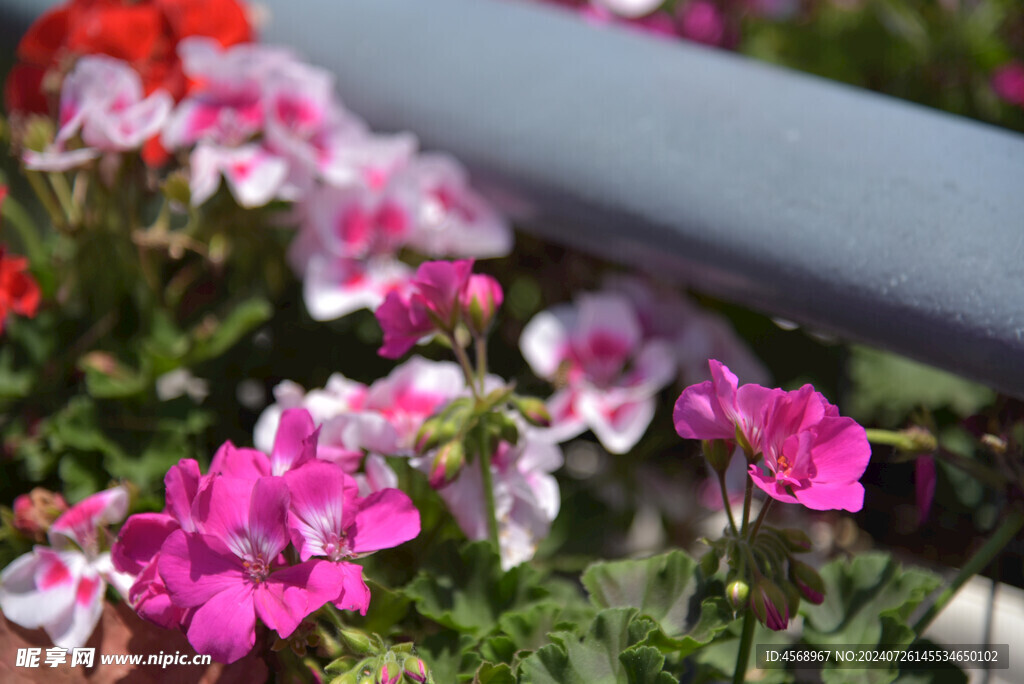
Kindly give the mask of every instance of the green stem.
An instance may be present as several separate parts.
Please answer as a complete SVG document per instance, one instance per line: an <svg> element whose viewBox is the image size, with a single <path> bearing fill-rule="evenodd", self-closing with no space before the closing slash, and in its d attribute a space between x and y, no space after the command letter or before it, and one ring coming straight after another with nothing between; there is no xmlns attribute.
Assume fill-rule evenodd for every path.
<svg viewBox="0 0 1024 684"><path fill-rule="evenodd" d="M719 482L724 507L730 527L734 536L739 536L738 528L735 523L729 500L724 473L716 472Z"/></svg>
<svg viewBox="0 0 1024 684"><path fill-rule="evenodd" d="M477 376L479 385L479 389L481 396L485 394L485 379L488 371L487 344L487 339L485 335L475 337L476 356L477 364Z"/></svg>
<svg viewBox="0 0 1024 684"><path fill-rule="evenodd" d="M755 539L759 529L763 521L766 517L769 509L775 499L768 498L762 506L758 516L752 528L751 529L749 537L752 542Z"/></svg>
<svg viewBox="0 0 1024 684"><path fill-rule="evenodd" d="M71 188L65 175L59 172L48 174L49 179L59 203L68 219L68 222L72 228L78 227L80 220L80 213L72 198Z"/></svg>
<svg viewBox="0 0 1024 684"><path fill-rule="evenodd" d="M747 531L753 492L753 486L752 479L748 476L746 480L744 499L742 524L741 533L745 536Z"/></svg>
<svg viewBox="0 0 1024 684"><path fill-rule="evenodd" d="M983 546L969 559L946 589L941 592L932 605L917 621L912 628L919 638L939 613L944 609L963 585L972 577L983 570L1017 534L1024 525L1024 512L1015 509L1006 517L1001 525Z"/></svg>
<svg viewBox="0 0 1024 684"><path fill-rule="evenodd" d="M2 202L2 215L17 232L31 262L35 264L43 264L47 259L47 254L36 228L28 213L16 199L9 195Z"/></svg>
<svg viewBox="0 0 1024 684"><path fill-rule="evenodd" d="M488 536L496 551L500 554L500 549L498 527L491 469L491 455L487 433L485 429L480 429L480 447L479 462L481 470L482 482L485 498L488 532Z"/></svg>
<svg viewBox="0 0 1024 684"><path fill-rule="evenodd" d="M457 359L463 371L465 379L472 393L475 400L479 400L480 396L475 379L475 375L471 364L465 350L456 340L454 335L444 335L450 344Z"/></svg>
<svg viewBox="0 0 1024 684"><path fill-rule="evenodd" d="M752 645L755 622L752 610L748 608L745 612L743 622L741 637L735 670L733 680L733 684L742 684L745 680L745 675L750 655Z"/></svg>
<svg viewBox="0 0 1024 684"><path fill-rule="evenodd" d="M25 175L55 227L62 230L66 227L66 218L62 213L60 208L55 200L50 187L45 182L40 172L34 171L26 170Z"/></svg>

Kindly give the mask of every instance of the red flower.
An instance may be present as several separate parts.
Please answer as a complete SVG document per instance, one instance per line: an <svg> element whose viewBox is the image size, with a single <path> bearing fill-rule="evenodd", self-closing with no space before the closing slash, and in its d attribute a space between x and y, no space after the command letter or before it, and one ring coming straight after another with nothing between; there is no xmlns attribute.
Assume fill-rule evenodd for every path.
<svg viewBox="0 0 1024 684"><path fill-rule="evenodd" d="M38 285L27 272L28 260L22 257L8 257L5 253L5 247L0 244L0 333L2 333L4 321L10 311L23 316L34 317L40 300L40 293ZM0 208L7 193L7 187L0 184Z"/></svg>
<svg viewBox="0 0 1024 684"><path fill-rule="evenodd" d="M28 263L24 257L8 256L4 247L0 246L0 333L2 333L4 322L9 312L28 317L34 317L40 301L40 291L38 286L31 276L27 273Z"/></svg>
<svg viewBox="0 0 1024 684"><path fill-rule="evenodd" d="M7 110L44 113L48 110L46 97L42 90L44 78L50 70L66 71L75 57L87 54L103 54L129 62L141 75L147 93L163 87L178 100L186 93L187 85L176 51L177 45L184 38L197 35L213 37L225 47L252 39L252 29L240 0L71 0L43 14L29 29L19 44L16 54L21 62L12 69L5 86L5 101Z"/></svg>

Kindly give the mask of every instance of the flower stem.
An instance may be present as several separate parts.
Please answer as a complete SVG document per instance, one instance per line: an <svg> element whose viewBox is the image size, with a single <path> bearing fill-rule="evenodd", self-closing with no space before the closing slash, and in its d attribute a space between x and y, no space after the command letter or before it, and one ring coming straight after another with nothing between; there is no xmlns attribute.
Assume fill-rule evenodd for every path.
<svg viewBox="0 0 1024 684"><path fill-rule="evenodd" d="M65 229L67 224L67 220L56 201L52 191L45 181L40 172L34 171L26 170L25 175L51 220L54 226L59 230Z"/></svg>
<svg viewBox="0 0 1024 684"><path fill-rule="evenodd" d="M753 492L753 484L749 474L746 479L744 498L742 524L741 532L745 536L747 531Z"/></svg>
<svg viewBox="0 0 1024 684"><path fill-rule="evenodd" d="M28 213L14 197L7 195L2 204L2 215L17 232L31 262L35 264L40 264L46 262L47 254L37 229Z"/></svg>
<svg viewBox="0 0 1024 684"><path fill-rule="evenodd" d="M752 610L748 607L744 614L741 636L733 680L733 684L742 684L745 680L745 675L750 655L752 645L755 622Z"/></svg>
<svg viewBox="0 0 1024 684"><path fill-rule="evenodd" d="M913 626L914 633L919 637L925 632L931 623L949 603L961 587L972 577L983 570L1017 534L1024 525L1024 512L1014 508L992 536L967 562L952 581L939 595L931 606L917 621Z"/></svg>
<svg viewBox="0 0 1024 684"><path fill-rule="evenodd" d="M738 529L735 523L727 490L724 474L716 471L716 474L718 478L724 507L730 527L734 536L738 536L739 534Z"/></svg>
<svg viewBox="0 0 1024 684"><path fill-rule="evenodd" d="M464 377L471 391L474 399L480 399L480 393L477 388L474 371L464 348L457 341L454 334L446 334L445 336L449 342L458 361L463 371Z"/></svg>
<svg viewBox="0 0 1024 684"><path fill-rule="evenodd" d="M479 429L480 445L479 464L481 469L482 485L484 491L489 539L500 557L500 549L498 527L491 469L491 454L488 436L485 429Z"/></svg>
<svg viewBox="0 0 1024 684"><path fill-rule="evenodd" d="M485 392L485 380L488 370L487 345L487 339L485 335L475 336L475 341L477 368L477 376L479 384L479 391L482 396Z"/></svg>
<svg viewBox="0 0 1024 684"><path fill-rule="evenodd" d="M766 517L769 509L775 499L768 498L761 508L758 516L751 529L749 537L752 542L755 539L759 529L763 521Z"/></svg>

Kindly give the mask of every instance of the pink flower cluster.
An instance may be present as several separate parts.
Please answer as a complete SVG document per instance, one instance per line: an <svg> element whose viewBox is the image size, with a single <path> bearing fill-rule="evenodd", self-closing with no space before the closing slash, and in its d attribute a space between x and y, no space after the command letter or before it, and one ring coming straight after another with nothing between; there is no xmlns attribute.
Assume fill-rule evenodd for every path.
<svg viewBox="0 0 1024 684"><path fill-rule="evenodd" d="M657 394L680 373L688 380L705 375L701 366L711 354L721 354L763 375L762 367L737 338L724 320L702 311L681 297L659 291L641 279L619 277L610 279L603 291L581 295L575 303L555 306L535 316L523 330L519 347L535 374L554 383L557 389L548 402L553 424L549 430L554 441L567 441L590 428L605 448L612 453L627 453L642 437L654 416Z"/></svg>
<svg viewBox="0 0 1024 684"><path fill-rule="evenodd" d="M416 436L425 421L455 399L471 395L460 369L455 363L434 361L413 357L368 387L337 374L330 378L325 388L307 392L289 380L275 387L276 403L266 409L257 424L253 441L258 448L267 449L285 410L303 406L321 423L320 456L333 459L355 477L363 494L394 486L398 479L383 456L414 457ZM503 566L507 568L532 558L539 541L546 537L560 507L559 488L551 473L563 465L562 452L545 432L520 425L520 442L514 447L504 442L497 445L491 462ZM454 481L439 490L466 536L475 540L487 539L484 496L479 467L464 467ZM428 454L412 460L413 466L429 474L434 455ZM502 386L501 380L491 375L485 383L485 392Z"/></svg>
<svg viewBox="0 0 1024 684"><path fill-rule="evenodd" d="M852 419L840 416L837 409L809 384L789 392L753 384L738 385L737 377L718 361L710 360L711 380L686 388L675 405L674 420L677 431L684 439L723 440L731 444L739 443L752 457L748 473L754 484L772 498L787 503L798 503L815 510L839 509L855 512L863 507L864 489L859 481L869 462L871 451L864 429ZM756 462L761 455L764 462L760 468Z"/></svg>
<svg viewBox="0 0 1024 684"><path fill-rule="evenodd" d="M166 506L163 512L133 515L125 524L113 549L114 565L136 578L126 596L140 616L166 628L182 628L195 650L230 664L254 648L257 619L286 639L307 616L329 602L340 609L366 612L371 596L354 558L413 539L420 531L419 515L408 496L396 489L386 488L366 497L359 496L357 482L339 466L318 457L318 431L309 412L300 409L283 412L270 454L225 443L214 457L208 474L202 475L196 461L183 460L166 475Z"/></svg>
<svg viewBox="0 0 1024 684"><path fill-rule="evenodd" d="M384 344L378 353L387 358L399 358L411 349L419 340L436 332L451 333L459 321L465 321L475 336L485 334L503 300L503 292L496 280L484 274L472 274L473 260L461 260L453 262L443 261L426 262L420 265L404 290L390 292L375 313L384 333Z"/></svg>
<svg viewBox="0 0 1024 684"><path fill-rule="evenodd" d="M171 96L161 89L144 98L141 76L127 63L107 56L83 56L62 85L58 134L47 151L25 153L26 166L36 170L65 171L105 156L107 169L116 167L117 155L156 141L187 165L191 204L199 207L215 195L223 181L239 206L252 209L276 201L290 203L299 231L290 250L290 262L305 281L304 297L311 315L318 320L335 319L362 308L376 309L388 292L403 286L411 270L396 258L399 250L409 249L431 257L489 257L506 255L512 248L512 232L502 215L470 187L465 169L448 156L417 153L418 142L412 134L376 135L335 96L333 77L326 71L301 62L287 50L246 42L225 49L213 38L190 37L177 45L183 71L192 85L188 95L175 106Z"/></svg>
<svg viewBox="0 0 1024 684"><path fill-rule="evenodd" d="M130 575L117 571L112 563L106 526L120 522L126 514L128 506L128 493L123 487L117 487L93 495L73 506L57 518L47 532L50 546L36 546L33 551L16 559L0 573L0 610L7 619L28 629L43 628L57 646L68 649L84 646L102 615L107 582L126 597L133 580Z"/></svg>

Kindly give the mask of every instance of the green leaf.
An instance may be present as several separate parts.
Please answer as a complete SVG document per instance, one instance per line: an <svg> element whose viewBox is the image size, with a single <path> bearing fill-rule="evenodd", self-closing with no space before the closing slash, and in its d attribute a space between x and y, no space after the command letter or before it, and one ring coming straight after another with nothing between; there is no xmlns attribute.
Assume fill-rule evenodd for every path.
<svg viewBox="0 0 1024 684"><path fill-rule="evenodd" d="M853 386L848 403L848 414L862 421L873 420L887 426L895 426L903 422L908 414L922 406L931 409L949 408L962 417L969 416L994 400L993 390L954 375L896 355L861 347L854 347L850 358L849 371Z"/></svg>
<svg viewBox="0 0 1024 684"><path fill-rule="evenodd" d="M525 684L622 684L675 682L669 674L667 680L660 674L664 659L656 649L647 648L629 653L624 653L646 638L657 626L649 620L636 618L636 608L611 608L599 612L582 637L570 632L555 632L550 635L553 643L539 649L523 660L520 666L520 683ZM653 657L652 651L660 657Z"/></svg>
<svg viewBox="0 0 1024 684"><path fill-rule="evenodd" d="M658 649L648 646L638 646L626 650L620 654L619 658L625 669L627 679L630 684L678 684L677 680L667 672L663 671L665 657Z"/></svg>
<svg viewBox="0 0 1024 684"><path fill-rule="evenodd" d="M12 399L21 398L29 395L35 378L35 374L32 368L22 367L15 363L14 350L10 347L4 347L0 352L0 399Z"/></svg>
<svg viewBox="0 0 1024 684"><path fill-rule="evenodd" d="M538 571L525 564L516 567L506 573L502 571L499 558L488 542L478 542L465 545L461 552L452 541L442 545L417 576L406 588L406 594L414 600L419 613L447 627L479 638L494 628L503 613L546 597L547 591L538 585L540 578Z"/></svg>
<svg viewBox="0 0 1024 684"><path fill-rule="evenodd" d="M582 582L590 594L591 601L600 608L631 606L655 620L663 633L669 637L670 642L660 645L685 655L708 643L732 621L732 615L723 598L720 583L705 581L697 570L699 564L683 552L677 550L643 560L630 560L598 563L589 567L582 576Z"/></svg>
<svg viewBox="0 0 1024 684"><path fill-rule="evenodd" d="M272 317L273 308L267 300L260 297L255 297L242 303L233 309L222 322L211 321L202 323L193 332L193 347L187 356L185 365L191 365L195 363L219 357L238 342L248 333Z"/></svg>
<svg viewBox="0 0 1024 684"><path fill-rule="evenodd" d="M868 644L904 645L912 642L915 635L907 623L912 611L941 583L939 577L929 572L912 568L904 569L887 554L875 553L860 556L850 561L836 560L823 567L820 574L825 583L825 601L819 606L801 604L801 611L805 616L804 640L813 645ZM893 681L899 672L894 664L891 669L857 670L828 667L821 673L824 682L862 682L870 684L882 684Z"/></svg>
<svg viewBox="0 0 1024 684"><path fill-rule="evenodd" d="M506 664L495 664L485 662L479 667L473 680L473 684L516 684L516 678L510 666Z"/></svg>

